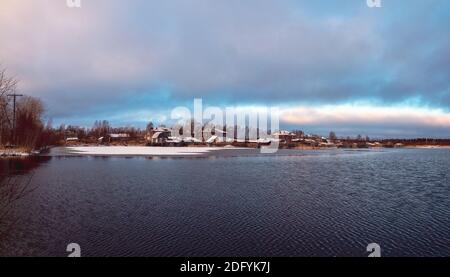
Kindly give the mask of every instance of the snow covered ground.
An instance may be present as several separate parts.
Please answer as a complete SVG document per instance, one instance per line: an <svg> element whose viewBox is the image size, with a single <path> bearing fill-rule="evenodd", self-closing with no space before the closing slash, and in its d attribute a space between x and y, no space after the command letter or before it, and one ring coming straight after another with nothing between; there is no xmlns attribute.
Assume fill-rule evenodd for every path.
<svg viewBox="0 0 450 277"><path fill-rule="evenodd" d="M0 150L0 157L25 157L30 155L29 153L13 150Z"/></svg>
<svg viewBox="0 0 450 277"><path fill-rule="evenodd" d="M201 147L151 147L129 146L87 146L85 147L68 147L64 148L64 152L71 154L81 155L104 156L197 156L207 154L213 151L222 150L225 148Z"/></svg>

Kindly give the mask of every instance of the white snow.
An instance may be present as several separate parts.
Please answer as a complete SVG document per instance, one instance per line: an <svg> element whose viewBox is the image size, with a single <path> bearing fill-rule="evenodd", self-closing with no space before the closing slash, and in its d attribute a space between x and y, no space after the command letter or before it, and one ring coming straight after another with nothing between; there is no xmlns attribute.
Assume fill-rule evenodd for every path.
<svg viewBox="0 0 450 277"><path fill-rule="evenodd" d="M98 146L92 147L84 146L82 147L66 147L67 151L75 154L88 155L101 155L110 156L119 155L140 156L144 155L145 156L192 156L205 154L209 152L223 149L224 148L204 147L151 147L129 146Z"/></svg>
<svg viewBox="0 0 450 277"><path fill-rule="evenodd" d="M0 157L26 157L30 155L29 153L15 151L7 150L0 150Z"/></svg>

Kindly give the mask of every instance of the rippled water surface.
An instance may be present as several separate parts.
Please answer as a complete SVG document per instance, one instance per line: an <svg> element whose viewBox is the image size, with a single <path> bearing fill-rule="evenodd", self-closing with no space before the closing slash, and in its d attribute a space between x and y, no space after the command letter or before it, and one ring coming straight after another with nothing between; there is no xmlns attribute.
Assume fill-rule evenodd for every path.
<svg viewBox="0 0 450 277"><path fill-rule="evenodd" d="M83 256L367 256L366 247L370 242L380 243L383 256L450 256L450 149L401 149L370 151L284 151L275 156L210 157L197 159L176 159L65 157L51 157L29 160L0 160L1 204L8 203L8 212L0 211L0 256L24 255L51 256L66 256L66 245L72 242L80 243Z"/></svg>

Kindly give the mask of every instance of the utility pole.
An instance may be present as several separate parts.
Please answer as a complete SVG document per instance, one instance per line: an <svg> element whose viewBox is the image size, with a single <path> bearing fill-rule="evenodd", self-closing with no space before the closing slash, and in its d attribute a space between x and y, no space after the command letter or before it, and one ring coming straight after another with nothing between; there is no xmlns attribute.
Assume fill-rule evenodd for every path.
<svg viewBox="0 0 450 277"><path fill-rule="evenodd" d="M9 97L13 97L13 122L12 137L12 142L15 147L16 141L16 99L17 97L21 97L24 95L20 94L12 93L14 94L10 94L6 95Z"/></svg>

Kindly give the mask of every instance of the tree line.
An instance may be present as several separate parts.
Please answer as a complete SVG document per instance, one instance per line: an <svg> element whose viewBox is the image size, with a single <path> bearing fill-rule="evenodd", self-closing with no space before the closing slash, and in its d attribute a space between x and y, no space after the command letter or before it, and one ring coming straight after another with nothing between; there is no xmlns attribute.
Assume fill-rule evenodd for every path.
<svg viewBox="0 0 450 277"><path fill-rule="evenodd" d="M14 109L10 95L16 93L18 81L14 78L9 76L8 75L5 69L0 69L0 146L7 146L22 147L30 150L38 147L43 143L42 139L45 132L45 127L42 121L44 110L44 106L40 100L32 97L27 96L19 97L17 100L14 119Z"/></svg>

